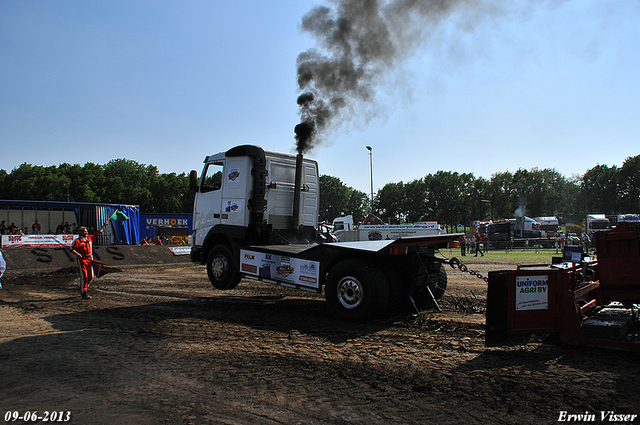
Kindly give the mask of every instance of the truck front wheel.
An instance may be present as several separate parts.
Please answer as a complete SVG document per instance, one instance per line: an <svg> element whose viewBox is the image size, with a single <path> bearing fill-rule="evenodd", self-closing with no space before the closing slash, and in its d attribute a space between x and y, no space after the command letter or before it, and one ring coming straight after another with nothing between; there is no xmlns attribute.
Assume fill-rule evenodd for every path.
<svg viewBox="0 0 640 425"><path fill-rule="evenodd" d="M213 248L208 255L207 266L207 272L210 281L215 288L221 290L229 290L235 288L239 283L241 279L240 274L236 272L235 265L235 261L231 252L225 245L218 245Z"/></svg>
<svg viewBox="0 0 640 425"><path fill-rule="evenodd" d="M376 266L366 264L357 260L346 260L333 267L328 276L325 291L325 297L330 311L337 319L350 321L369 320L379 317L386 312L389 301L389 282L384 272Z"/></svg>

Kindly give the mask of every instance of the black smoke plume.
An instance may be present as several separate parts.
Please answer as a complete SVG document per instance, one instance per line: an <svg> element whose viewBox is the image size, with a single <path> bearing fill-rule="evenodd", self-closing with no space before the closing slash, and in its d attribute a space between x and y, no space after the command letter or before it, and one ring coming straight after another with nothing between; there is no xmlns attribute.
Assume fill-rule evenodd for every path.
<svg viewBox="0 0 640 425"><path fill-rule="evenodd" d="M319 139L331 126L352 118L356 111L375 102L375 91L389 70L393 69L416 48L432 28L444 20L454 9L466 4L483 4L481 0L330 0L330 6L317 6L302 17L302 29L312 35L317 41L317 46L300 54L297 59L298 104L305 137L301 137L296 130L297 149L300 153L310 150L319 143Z"/></svg>

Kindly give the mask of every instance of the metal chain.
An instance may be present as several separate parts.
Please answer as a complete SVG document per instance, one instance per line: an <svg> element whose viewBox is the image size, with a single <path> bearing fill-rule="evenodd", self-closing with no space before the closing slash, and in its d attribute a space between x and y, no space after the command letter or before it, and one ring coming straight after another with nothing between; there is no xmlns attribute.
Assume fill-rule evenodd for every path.
<svg viewBox="0 0 640 425"><path fill-rule="evenodd" d="M447 261L450 266L455 269L457 266L460 271L461 271L465 273L469 273L471 276L475 276L480 279L483 280L488 283L488 277L484 276L481 274L468 268L466 265L461 263L460 259L456 257L453 257Z"/></svg>

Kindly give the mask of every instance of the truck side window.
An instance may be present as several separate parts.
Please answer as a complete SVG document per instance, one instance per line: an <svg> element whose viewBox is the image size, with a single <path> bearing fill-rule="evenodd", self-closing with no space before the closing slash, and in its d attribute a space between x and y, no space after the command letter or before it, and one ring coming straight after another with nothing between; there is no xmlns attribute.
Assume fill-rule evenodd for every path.
<svg viewBox="0 0 640 425"><path fill-rule="evenodd" d="M221 188L222 182L223 165L214 163L208 165L205 171L202 179L201 190L202 193L212 191L218 190Z"/></svg>

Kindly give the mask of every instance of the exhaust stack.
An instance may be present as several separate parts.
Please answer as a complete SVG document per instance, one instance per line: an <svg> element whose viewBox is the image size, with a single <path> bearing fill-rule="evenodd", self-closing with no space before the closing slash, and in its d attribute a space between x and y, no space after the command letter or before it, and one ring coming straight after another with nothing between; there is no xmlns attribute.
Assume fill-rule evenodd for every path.
<svg viewBox="0 0 640 425"><path fill-rule="evenodd" d="M302 173L303 157L302 153L298 153L296 157L296 163L294 183L293 213L293 217L292 226L294 231L298 230L300 226L300 205L302 185Z"/></svg>
<svg viewBox="0 0 640 425"><path fill-rule="evenodd" d="M300 228L300 202L302 186L303 160L303 153L309 146L315 131L315 127L313 123L308 121L305 121L295 126L294 131L296 135L296 147L298 154L296 157L296 165L294 183L293 217L292 224L293 230L296 231Z"/></svg>

